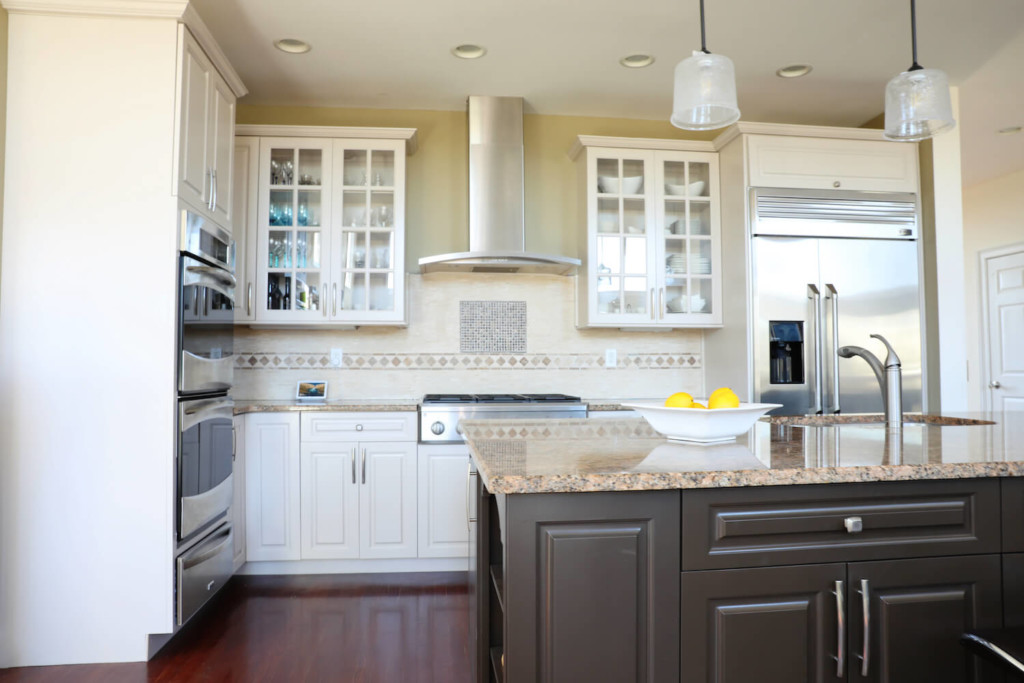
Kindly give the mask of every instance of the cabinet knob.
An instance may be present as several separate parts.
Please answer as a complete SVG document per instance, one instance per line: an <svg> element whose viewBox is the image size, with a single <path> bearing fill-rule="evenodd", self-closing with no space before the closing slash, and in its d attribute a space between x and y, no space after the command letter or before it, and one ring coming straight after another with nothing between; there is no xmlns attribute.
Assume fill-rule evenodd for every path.
<svg viewBox="0 0 1024 683"><path fill-rule="evenodd" d="M361 424L356 424L355 428L357 432L358 431L363 431L363 425Z"/></svg>
<svg viewBox="0 0 1024 683"><path fill-rule="evenodd" d="M858 516L844 518L844 525L848 533L859 533L863 531L863 525L862 518Z"/></svg>
<svg viewBox="0 0 1024 683"><path fill-rule="evenodd" d="M1000 382L996 380L997 381L992 381L989 383L989 387L993 389L997 389L1001 388L1001 384Z"/></svg>
<svg viewBox="0 0 1024 683"><path fill-rule="evenodd" d="M834 188L838 188L841 187L841 182L837 180L833 182L833 186Z"/></svg>

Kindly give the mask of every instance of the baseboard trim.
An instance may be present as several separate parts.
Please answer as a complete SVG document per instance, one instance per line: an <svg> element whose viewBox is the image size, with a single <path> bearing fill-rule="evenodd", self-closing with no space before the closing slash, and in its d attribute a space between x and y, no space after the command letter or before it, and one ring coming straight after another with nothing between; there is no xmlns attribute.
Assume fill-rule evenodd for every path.
<svg viewBox="0 0 1024 683"><path fill-rule="evenodd" d="M236 573L243 575L289 575L312 574L337 574L360 573L468 571L468 558L433 558L431 559L390 559L368 560L311 560L246 562Z"/></svg>

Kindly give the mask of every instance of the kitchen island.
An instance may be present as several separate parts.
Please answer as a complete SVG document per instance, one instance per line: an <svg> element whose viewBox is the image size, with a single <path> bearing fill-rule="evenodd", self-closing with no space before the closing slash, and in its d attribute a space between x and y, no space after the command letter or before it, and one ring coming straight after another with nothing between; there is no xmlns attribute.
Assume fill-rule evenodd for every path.
<svg viewBox="0 0 1024 683"><path fill-rule="evenodd" d="M476 603L471 624L477 635L477 681L718 681L722 683L864 680L946 682L1002 680L958 646L963 629L1024 625L1024 416L1007 413L980 425L975 415L947 421L921 416L894 435L879 423L799 424L801 417L762 422L734 443L700 446L669 443L639 419L536 421L463 421L462 427L478 472L472 578Z"/></svg>

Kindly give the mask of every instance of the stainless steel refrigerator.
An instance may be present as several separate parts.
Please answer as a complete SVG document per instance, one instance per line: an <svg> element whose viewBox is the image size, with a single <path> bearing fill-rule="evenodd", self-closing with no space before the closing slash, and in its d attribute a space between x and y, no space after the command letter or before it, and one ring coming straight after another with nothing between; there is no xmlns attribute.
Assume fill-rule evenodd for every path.
<svg viewBox="0 0 1024 683"><path fill-rule="evenodd" d="M903 411L922 411L922 306L918 208L916 195L831 191L752 189L751 194L751 267L753 380L754 400L784 404L772 414L874 413L883 411L882 393L873 371L862 358L840 358L835 351L845 345L862 346L884 360L885 346L869 336L876 332L891 342L903 363Z"/></svg>

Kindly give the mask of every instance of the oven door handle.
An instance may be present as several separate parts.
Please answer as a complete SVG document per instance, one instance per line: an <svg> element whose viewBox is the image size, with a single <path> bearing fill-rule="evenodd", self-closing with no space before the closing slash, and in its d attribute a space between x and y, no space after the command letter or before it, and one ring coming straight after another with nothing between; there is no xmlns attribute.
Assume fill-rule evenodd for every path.
<svg viewBox="0 0 1024 683"><path fill-rule="evenodd" d="M233 289L237 286L237 280L231 273L223 269L211 266L187 266L186 269L188 272L203 276L204 275L216 280Z"/></svg>
<svg viewBox="0 0 1024 683"><path fill-rule="evenodd" d="M218 399L188 402L196 405L183 404L181 409L180 424L180 431L184 432L199 423L213 419L233 419L234 401L229 397Z"/></svg>

